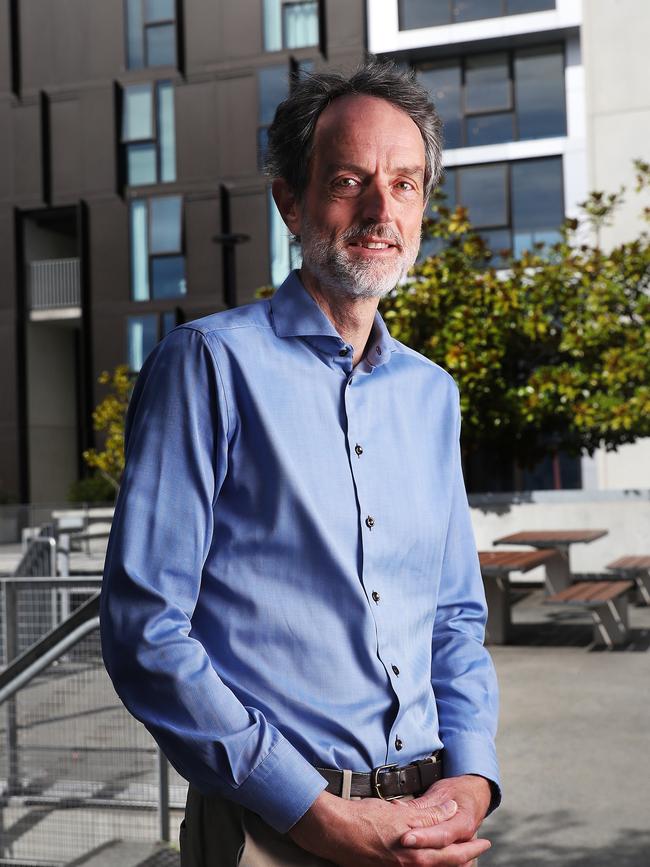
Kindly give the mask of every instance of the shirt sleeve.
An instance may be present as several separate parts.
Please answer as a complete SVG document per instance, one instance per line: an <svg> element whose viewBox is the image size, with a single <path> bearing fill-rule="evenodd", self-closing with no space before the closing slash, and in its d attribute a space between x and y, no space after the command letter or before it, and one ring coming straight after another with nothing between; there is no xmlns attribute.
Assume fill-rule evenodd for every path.
<svg viewBox="0 0 650 867"><path fill-rule="evenodd" d="M462 472L459 446L454 456L453 485L450 514L443 560L438 606L434 623L432 653L432 682L439 716L440 736L445 749L444 760L445 776L476 774L484 777L491 783L492 793L490 812L500 804L499 772L495 746L498 711L498 687L493 663L484 643L487 608ZM458 434L460 427L460 413L458 407L456 411ZM454 395L457 403L457 392L454 387Z"/></svg>
<svg viewBox="0 0 650 867"><path fill-rule="evenodd" d="M107 554L101 600L101 638L105 664L119 696L132 714L144 723L176 769L203 793L221 795L254 811L279 832L285 832L307 811L327 782L255 707L245 707L217 675L205 648L191 635L191 619L200 591L203 567L213 540L213 509L228 468L228 410L213 351L200 331L183 326L167 336L150 355L141 372L130 403L125 433L126 466L118 498Z"/></svg>

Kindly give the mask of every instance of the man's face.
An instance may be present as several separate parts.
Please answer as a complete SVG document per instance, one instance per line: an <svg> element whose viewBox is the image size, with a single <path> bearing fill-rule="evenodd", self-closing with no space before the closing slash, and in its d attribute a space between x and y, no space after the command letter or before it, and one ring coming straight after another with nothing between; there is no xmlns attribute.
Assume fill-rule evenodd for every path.
<svg viewBox="0 0 650 867"><path fill-rule="evenodd" d="M304 197L296 206L297 224L289 227L301 237L303 253L303 272L326 291L356 298L382 296L392 289L414 263L419 249L424 202L423 194L425 161L424 144L418 128L408 115L388 102L374 97L356 95L337 99L322 113L316 125L309 181Z"/></svg>

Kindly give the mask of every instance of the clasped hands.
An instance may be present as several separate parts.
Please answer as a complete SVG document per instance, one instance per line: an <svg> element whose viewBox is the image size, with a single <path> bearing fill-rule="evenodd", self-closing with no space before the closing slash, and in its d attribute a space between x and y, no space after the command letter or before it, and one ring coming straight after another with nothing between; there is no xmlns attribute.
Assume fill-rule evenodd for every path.
<svg viewBox="0 0 650 867"><path fill-rule="evenodd" d="M399 865L403 867L430 865L455 867L469 864L491 846L488 840L475 838L478 828L488 809L491 796L489 783L482 777L470 775L441 779L419 797L408 801L397 800L388 802L372 798L350 801L323 792L308 811L289 832L291 839L301 847L342 867L372 867L376 865Z"/></svg>

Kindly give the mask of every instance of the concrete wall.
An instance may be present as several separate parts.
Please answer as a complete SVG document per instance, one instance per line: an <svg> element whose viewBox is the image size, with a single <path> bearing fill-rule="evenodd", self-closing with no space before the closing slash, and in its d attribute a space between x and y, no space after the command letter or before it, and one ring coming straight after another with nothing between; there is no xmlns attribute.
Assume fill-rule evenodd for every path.
<svg viewBox="0 0 650 867"><path fill-rule="evenodd" d="M603 230L602 243L606 247L637 237L644 225L640 215L643 208L650 206L650 192L641 196L633 192L635 181L632 160L639 157L650 161L650 97L648 51L650 40L650 6L646 0L589 0L583 4L582 42L586 84L587 143L590 188L614 192L622 185L627 187L626 201L617 213L614 225ZM602 490L630 487L650 488L650 441L646 440L613 453L599 452L592 458L583 461L583 477L587 486Z"/></svg>
<svg viewBox="0 0 650 867"><path fill-rule="evenodd" d="M572 546L570 554L572 570L578 572L604 572L606 564L623 555L650 554L650 491L629 491L623 492L594 492L590 494L578 491L534 492L509 499L507 495L475 496L470 497L472 518L478 550L492 549L494 539L523 530L584 529L607 529L608 535L592 543ZM524 578L541 579L543 570L531 570ZM508 546L520 550L519 546Z"/></svg>

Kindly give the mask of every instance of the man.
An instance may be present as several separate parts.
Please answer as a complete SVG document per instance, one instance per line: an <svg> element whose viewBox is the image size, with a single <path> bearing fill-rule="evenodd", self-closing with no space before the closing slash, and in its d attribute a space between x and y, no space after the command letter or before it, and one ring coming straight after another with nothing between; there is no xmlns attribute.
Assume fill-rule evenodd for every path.
<svg viewBox="0 0 650 867"><path fill-rule="evenodd" d="M490 846L475 836L482 818L499 800L494 742L497 698L493 668L483 645L485 602L461 474L457 390L447 373L391 338L377 310L378 298L393 288L416 259L425 204L440 172L440 125L424 90L392 66L372 62L351 76L315 75L302 80L279 108L268 139L274 198L289 230L301 239L303 262L271 299L180 326L159 345L144 365L129 408L125 470L106 563L102 613L103 647L108 670L127 707L146 724L172 762L191 783L182 841L183 865L284 865L467 864Z"/></svg>

